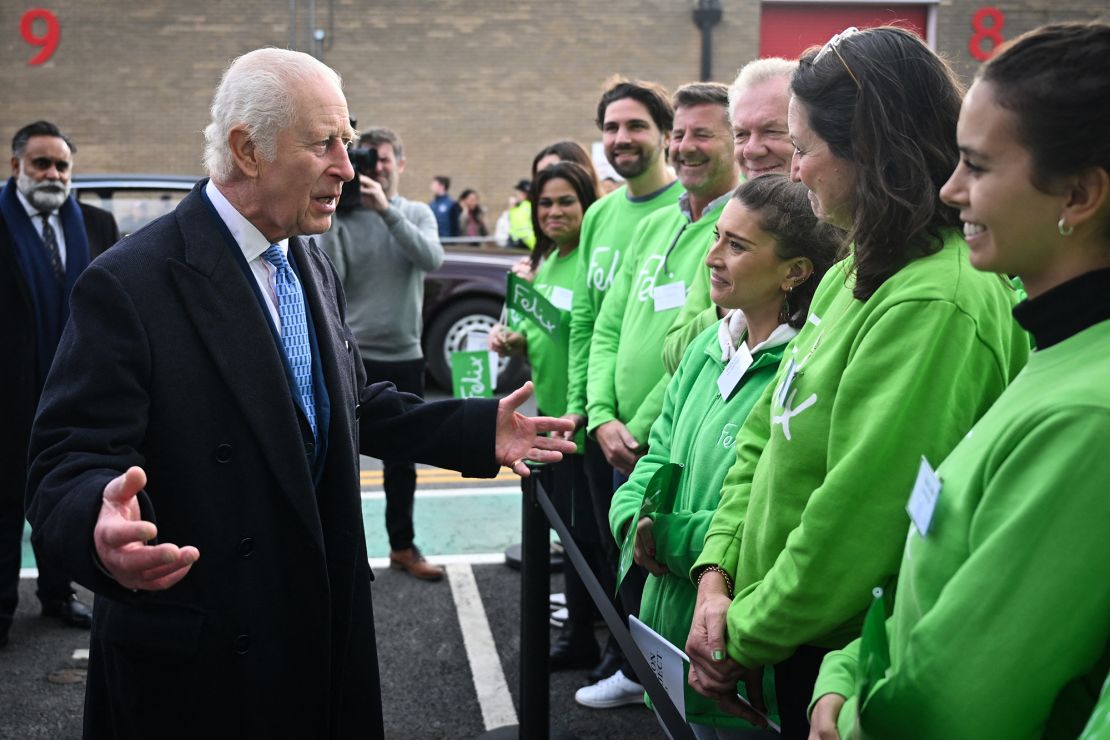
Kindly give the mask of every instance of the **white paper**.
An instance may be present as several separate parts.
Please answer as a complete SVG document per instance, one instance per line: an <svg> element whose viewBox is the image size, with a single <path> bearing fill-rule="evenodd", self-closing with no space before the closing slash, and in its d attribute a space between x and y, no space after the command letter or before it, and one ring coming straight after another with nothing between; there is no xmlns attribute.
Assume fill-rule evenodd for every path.
<svg viewBox="0 0 1110 740"><path fill-rule="evenodd" d="M651 669L682 717L686 719L684 691L686 684L685 663L689 662L687 655L633 615L629 615L630 633Z"/></svg>
<svg viewBox="0 0 1110 740"><path fill-rule="evenodd" d="M659 312L683 306L686 298L685 285L684 280L655 287L653 292L654 304L654 311Z"/></svg>
<svg viewBox="0 0 1110 740"><path fill-rule="evenodd" d="M573 291L567 289L559 286L552 286L552 291L550 299L551 304L562 311L572 311Z"/></svg>
<svg viewBox="0 0 1110 740"><path fill-rule="evenodd" d="M753 363L753 358L745 342L741 341L739 346L734 351L732 357L718 378L717 382L722 398L727 400L733 390Z"/></svg>
<svg viewBox="0 0 1110 740"><path fill-rule="evenodd" d="M923 455L917 477L906 509L919 533L924 537L929 529L941 488L941 482Z"/></svg>

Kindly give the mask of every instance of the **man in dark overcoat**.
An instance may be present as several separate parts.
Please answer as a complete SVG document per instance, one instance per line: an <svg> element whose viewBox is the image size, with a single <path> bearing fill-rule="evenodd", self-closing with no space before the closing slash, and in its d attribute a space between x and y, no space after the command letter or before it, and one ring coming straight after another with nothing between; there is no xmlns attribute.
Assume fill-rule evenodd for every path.
<svg viewBox="0 0 1110 740"><path fill-rule="evenodd" d="M368 567L359 489L359 452L381 458L406 458L490 477L504 463L525 474L523 458L554 460L574 446L539 435L566 427L558 419L527 419L514 411L530 392L528 386L502 400L423 402L384 383L367 386L356 343L345 323L343 293L330 261L308 236L328 230L343 182L354 177L346 149L353 133L338 74L304 53L266 48L243 55L229 66L214 96L204 161L210 175L169 214L121 242L91 264L73 290L71 315L34 424L28 493L34 539L96 595L85 709L85 736L101 738L376 738L384 735Z"/></svg>

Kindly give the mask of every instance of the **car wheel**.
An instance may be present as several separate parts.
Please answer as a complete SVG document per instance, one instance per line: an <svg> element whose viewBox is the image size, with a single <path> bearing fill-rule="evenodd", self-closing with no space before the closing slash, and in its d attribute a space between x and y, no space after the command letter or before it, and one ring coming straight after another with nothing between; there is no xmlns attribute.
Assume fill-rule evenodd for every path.
<svg viewBox="0 0 1110 740"><path fill-rule="evenodd" d="M466 350L468 336L474 333L489 333L498 321L502 310L502 302L489 298L467 298L453 303L442 309L428 328L425 343L425 352L429 374L437 386L448 391L452 390L450 361L451 353ZM510 390L516 388L527 379L529 370L526 362L520 358L499 358L497 388Z"/></svg>

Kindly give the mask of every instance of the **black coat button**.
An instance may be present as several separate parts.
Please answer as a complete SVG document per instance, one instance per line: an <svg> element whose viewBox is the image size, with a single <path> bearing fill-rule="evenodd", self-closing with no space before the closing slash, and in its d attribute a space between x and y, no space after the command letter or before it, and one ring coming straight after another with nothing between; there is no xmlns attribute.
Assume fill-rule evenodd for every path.
<svg viewBox="0 0 1110 740"><path fill-rule="evenodd" d="M315 446L313 442L308 442L304 444L305 455L312 455L315 450Z"/></svg>
<svg viewBox="0 0 1110 740"><path fill-rule="evenodd" d="M234 647L236 654L240 655L244 655L249 652L250 640L249 636L245 634L241 634L235 638Z"/></svg>
<svg viewBox="0 0 1110 740"><path fill-rule="evenodd" d="M242 557L249 557L253 552L253 538L248 537L241 540L238 544L236 548L237 553Z"/></svg>
<svg viewBox="0 0 1110 740"><path fill-rule="evenodd" d="M228 463L232 458L232 445L224 443L219 445L215 449L215 458L218 463Z"/></svg>
<svg viewBox="0 0 1110 740"><path fill-rule="evenodd" d="M354 409L354 419L357 420L360 418L360 413L361 405L357 403Z"/></svg>

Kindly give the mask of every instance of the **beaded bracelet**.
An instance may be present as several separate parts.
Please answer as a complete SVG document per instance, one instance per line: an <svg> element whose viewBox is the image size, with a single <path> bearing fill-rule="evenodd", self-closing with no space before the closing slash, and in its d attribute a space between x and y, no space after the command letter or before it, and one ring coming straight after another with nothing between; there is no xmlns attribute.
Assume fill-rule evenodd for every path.
<svg viewBox="0 0 1110 740"><path fill-rule="evenodd" d="M718 565L710 565L703 568L699 573L695 582L695 588L698 589L702 580L706 573L711 572L715 572L719 574L724 578L729 598L733 597L734 582L730 574Z"/></svg>

